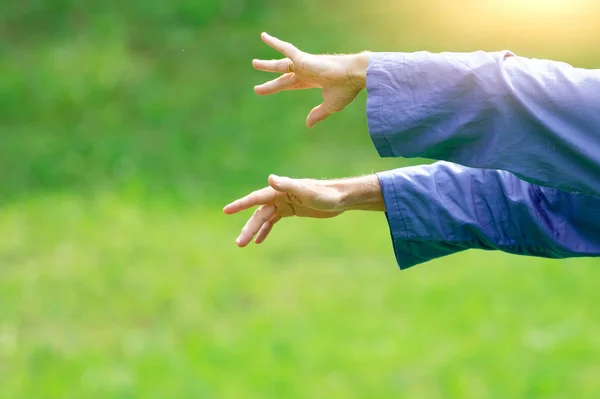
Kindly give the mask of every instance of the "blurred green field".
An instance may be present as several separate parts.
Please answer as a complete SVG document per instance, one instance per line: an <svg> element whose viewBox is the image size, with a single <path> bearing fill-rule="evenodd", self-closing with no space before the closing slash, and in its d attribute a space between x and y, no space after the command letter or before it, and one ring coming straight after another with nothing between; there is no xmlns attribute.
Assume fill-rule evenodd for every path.
<svg viewBox="0 0 600 399"><path fill-rule="evenodd" d="M252 57L276 57L257 37L264 29L313 52L446 50L457 51L510 49L525 56L554 58L593 68L600 66L600 55L587 35L600 32L594 23L586 31L573 15L560 23L469 25L471 14L455 15L470 2L444 3L329 1L277 2L270 0L85 1L63 0L25 0L0 4L0 399L62 398L508 398L596 398L600 393L600 318L595 314L600 297L596 282L600 261L591 259L552 261L479 251L466 252L400 272L396 267L384 215L357 213L326 221L294 220L279 224L266 244L239 250L233 243L247 215L224 217L220 208L231 199L264 185L269 173L303 177L334 177L361 174L422 161L379 160L367 134L363 95L348 110L309 132L303 125L307 111L321 100L318 92L297 92L257 99L251 88L267 77L249 67ZM585 20L597 21L600 13L590 9ZM452 17L439 19L452 7Z"/></svg>

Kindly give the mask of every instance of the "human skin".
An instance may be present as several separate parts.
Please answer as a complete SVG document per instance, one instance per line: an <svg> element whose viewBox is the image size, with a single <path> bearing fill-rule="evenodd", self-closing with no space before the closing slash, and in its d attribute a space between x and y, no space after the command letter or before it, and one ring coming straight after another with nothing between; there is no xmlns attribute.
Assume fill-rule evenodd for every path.
<svg viewBox="0 0 600 399"><path fill-rule="evenodd" d="M254 87L255 92L260 95L269 95L288 90L297 90L314 88L322 89L323 102L311 110L306 121L307 126L311 128L331 115L342 110L355 99L358 94L366 85L366 73L369 62L370 52L362 52L358 54L342 55L315 55L301 51L293 45L262 32L261 38L265 43L285 56L285 58L274 60L253 60L252 64L256 70L283 74L277 78Z"/></svg>
<svg viewBox="0 0 600 399"><path fill-rule="evenodd" d="M274 225L284 218L296 216L323 219L335 217L350 210L386 211L378 177L373 175L344 179L328 180L296 179L271 175L268 180L269 185L231 203L224 208L224 214L232 215L259 206L249 219L236 240L236 244L240 247L245 247L254 239L256 244L262 243L270 233Z"/></svg>
<svg viewBox="0 0 600 399"><path fill-rule="evenodd" d="M268 180L269 185L231 203L224 208L224 213L232 215L255 207L259 207L249 219L236 240L238 246L245 247L253 240L258 244L263 242L270 233L274 225L283 218L292 216L316 218L322 219L335 217L349 210L361 210L386 211L378 178L374 175L333 180L295 179L271 175ZM315 55L303 52L293 45L264 33L260 36L266 44L283 54L285 58L274 60L253 60L253 66L258 70L283 74L277 78L255 87L255 92L260 95L268 95L287 90L297 90L314 88L322 89L323 103L311 110L306 121L308 127L312 127L334 113L341 111L356 98L358 94L366 85L366 72L369 61L369 52L349 55Z"/></svg>

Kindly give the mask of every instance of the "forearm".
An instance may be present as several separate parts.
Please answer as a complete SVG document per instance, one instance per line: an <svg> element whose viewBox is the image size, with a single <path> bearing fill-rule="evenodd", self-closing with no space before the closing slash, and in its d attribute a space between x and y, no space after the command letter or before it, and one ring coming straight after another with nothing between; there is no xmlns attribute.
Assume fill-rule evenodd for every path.
<svg viewBox="0 0 600 399"><path fill-rule="evenodd" d="M600 237L597 233L597 227L600 223L600 197L573 194L524 182L508 172L468 168L443 162L437 164L399 169L378 174L387 208L387 214L399 266L404 268L468 249L499 250L516 254L554 258L558 258L600 255Z"/></svg>
<svg viewBox="0 0 600 399"><path fill-rule="evenodd" d="M563 63L515 57L509 52L488 53L480 52L467 54L451 53L435 54L421 52L412 54L396 53L376 53L371 55L367 76L368 103L367 110L370 134L381 156L423 157L450 161L473 167L506 170L536 184L592 194L600 194L600 71L577 69Z"/></svg>

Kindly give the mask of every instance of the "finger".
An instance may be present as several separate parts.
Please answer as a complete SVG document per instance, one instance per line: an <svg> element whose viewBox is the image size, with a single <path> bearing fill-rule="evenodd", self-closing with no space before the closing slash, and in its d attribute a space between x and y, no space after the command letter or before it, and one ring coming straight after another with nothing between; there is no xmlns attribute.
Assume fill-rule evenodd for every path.
<svg viewBox="0 0 600 399"><path fill-rule="evenodd" d="M270 187L277 191L296 195L297 196L303 194L303 185L301 181L297 179L292 179L288 177L283 177L272 174L270 175L268 180Z"/></svg>
<svg viewBox="0 0 600 399"><path fill-rule="evenodd" d="M301 82L291 87L286 89L287 90L301 90L310 89L314 88L314 87L304 82Z"/></svg>
<svg viewBox="0 0 600 399"><path fill-rule="evenodd" d="M282 91L301 90L311 89L314 88L314 87L304 82L300 82L302 81L299 82L292 86L282 89Z"/></svg>
<svg viewBox="0 0 600 399"><path fill-rule="evenodd" d="M333 113L325 104L320 104L311 110L307 118L306 123L309 128L314 127L318 123L324 120Z"/></svg>
<svg viewBox="0 0 600 399"><path fill-rule="evenodd" d="M284 73L289 73L289 66L291 62L289 58L285 58L280 60L258 60L256 59L252 61L253 67L258 70L267 72Z"/></svg>
<svg viewBox="0 0 600 399"><path fill-rule="evenodd" d="M293 60L300 51L296 47L289 43L285 42L266 33L262 33L261 38L266 44L285 55L287 57Z"/></svg>
<svg viewBox="0 0 600 399"><path fill-rule="evenodd" d="M283 90L286 90L300 83L295 75L296 74L285 74L276 79L254 87L256 93L260 95L267 95L274 94Z"/></svg>
<svg viewBox="0 0 600 399"><path fill-rule="evenodd" d="M260 244L265 241L275 224L280 220L281 220L281 216L276 215L264 224L263 225L260 229L257 235L255 240L255 244Z"/></svg>
<svg viewBox="0 0 600 399"><path fill-rule="evenodd" d="M240 212L258 205L268 204L274 201L276 193L271 187L267 187L260 190L258 190L250 194L227 205L223 210L225 214L231 215Z"/></svg>
<svg viewBox="0 0 600 399"><path fill-rule="evenodd" d="M274 216L276 212L276 207L272 204L260 206L248 221L242 230L239 236L236 240L236 244L240 247L245 247L253 238L257 233L263 224L270 220Z"/></svg>

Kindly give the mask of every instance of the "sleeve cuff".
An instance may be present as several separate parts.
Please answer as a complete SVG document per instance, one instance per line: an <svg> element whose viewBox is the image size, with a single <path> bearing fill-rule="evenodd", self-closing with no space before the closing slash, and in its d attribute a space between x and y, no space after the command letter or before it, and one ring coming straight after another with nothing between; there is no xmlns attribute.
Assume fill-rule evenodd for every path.
<svg viewBox="0 0 600 399"><path fill-rule="evenodd" d="M399 268L403 270L439 258L463 251L470 247L477 248L476 242L469 243L473 238L450 239L451 233L459 225L449 221L444 222L445 237L432 233L440 229L440 222L436 216L436 209L432 205L433 199L431 193L415 181L415 177L424 172L422 167L408 167L400 170L383 172L377 174L379 180L386 209L386 215L395 255Z"/></svg>
<svg viewBox="0 0 600 399"><path fill-rule="evenodd" d="M403 270L423 262L413 255L408 229L408 221L405 217L401 207L399 203L400 199L396 192L394 184L392 180L392 176L386 173L378 173L377 176L379 180L386 209L386 215L395 256L398 266Z"/></svg>
<svg viewBox="0 0 600 399"><path fill-rule="evenodd" d="M386 72L383 64L385 64L384 59L386 53L376 53L371 55L367 71L366 87L367 91L367 101L366 108L369 134L378 153L382 157L392 157L394 156L392 147L385 133L385 125L382 114L382 107L381 100L384 95L381 85L381 82Z"/></svg>

